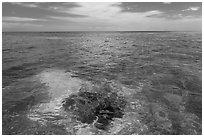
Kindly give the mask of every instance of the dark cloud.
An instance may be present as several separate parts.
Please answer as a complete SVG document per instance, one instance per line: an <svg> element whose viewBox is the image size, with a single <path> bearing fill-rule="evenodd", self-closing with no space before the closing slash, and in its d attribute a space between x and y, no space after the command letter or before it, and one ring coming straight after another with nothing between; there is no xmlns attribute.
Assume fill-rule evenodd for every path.
<svg viewBox="0 0 204 137"><path fill-rule="evenodd" d="M124 2L120 3L118 2L98 3L94 3L58 2L11 2L3 2L2 5L2 26L3 30L7 29L8 30L22 30L23 26L27 27L31 24L31 30L38 30L42 29L52 31L65 30L88 30L94 27L103 30L102 28L107 28L113 30L151 30L155 28L159 30L168 30L167 26L171 26L170 30L177 30L179 25L182 24L183 28L180 30L200 30L202 26L202 2L174 2L170 3L154 2Z"/></svg>
<svg viewBox="0 0 204 137"><path fill-rule="evenodd" d="M154 2L123 2L125 3L121 3L122 11L123 12L141 12L156 11L160 11L164 14L156 14L148 17L157 17L171 19L177 19L190 16L195 17L201 17L202 15L202 3L200 2L174 2L170 3ZM192 7L201 7L197 10L186 10Z"/></svg>
<svg viewBox="0 0 204 137"><path fill-rule="evenodd" d="M3 3L2 10L2 16L12 16L23 17L42 18L46 18L50 16L71 17L82 17L85 15L74 14L67 12L68 10L76 7L80 7L81 6L74 2L27 2L21 3L17 2L11 3L6 2L8 3ZM199 17L201 17L202 13L202 3L200 2L184 2L186 3L180 2L165 3L159 2L123 2L119 5L122 9L122 12L140 12L157 11L161 11L163 14L148 16L151 17L158 17L170 19L175 19L188 16ZM197 10L188 10L192 7L201 7Z"/></svg>
<svg viewBox="0 0 204 137"><path fill-rule="evenodd" d="M5 2L7 3L3 3L2 10L2 16L7 16L24 17L41 18L46 18L50 16L75 17L83 17L82 15L72 14L67 12L63 12L63 10L67 10L75 7L79 7L80 6L75 3L70 3L72 2L66 3L56 3L58 2L52 3L43 2L37 3L30 3L32 2L26 3L11 3ZM36 7L32 7L32 5L36 5Z"/></svg>

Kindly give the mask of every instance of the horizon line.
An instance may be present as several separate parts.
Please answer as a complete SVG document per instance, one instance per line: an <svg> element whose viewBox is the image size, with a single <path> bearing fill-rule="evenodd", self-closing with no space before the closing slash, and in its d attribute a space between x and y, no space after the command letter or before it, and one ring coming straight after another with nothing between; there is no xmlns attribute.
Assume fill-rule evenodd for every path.
<svg viewBox="0 0 204 137"><path fill-rule="evenodd" d="M116 31L118 30L112 31L80 31L76 30L74 31L2 31L2 33L9 32L42 32L40 33L46 32L44 33L49 32L202 32L202 30L198 31L192 30L193 31L189 30L134 30L132 31L128 30L124 30Z"/></svg>

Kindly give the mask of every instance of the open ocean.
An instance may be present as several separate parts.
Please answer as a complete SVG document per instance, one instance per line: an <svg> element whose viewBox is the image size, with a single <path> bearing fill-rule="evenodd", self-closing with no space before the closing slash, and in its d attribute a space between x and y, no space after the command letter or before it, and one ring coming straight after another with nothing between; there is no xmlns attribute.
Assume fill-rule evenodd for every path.
<svg viewBox="0 0 204 137"><path fill-rule="evenodd" d="M80 134L118 134L122 135L143 134L147 135L152 134L156 135L161 134L202 134L202 32L2 32L2 126L3 134Z"/></svg>

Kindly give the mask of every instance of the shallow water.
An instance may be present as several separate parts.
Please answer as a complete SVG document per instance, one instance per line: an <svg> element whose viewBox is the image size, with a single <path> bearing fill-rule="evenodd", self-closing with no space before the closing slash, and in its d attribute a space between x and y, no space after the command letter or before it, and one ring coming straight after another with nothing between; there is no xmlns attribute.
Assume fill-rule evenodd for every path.
<svg viewBox="0 0 204 137"><path fill-rule="evenodd" d="M195 32L73 32L59 33L55 32L45 33L3 33L2 43L2 70L3 77L2 86L2 124L3 134L201 134L202 132L202 70L202 42L201 33ZM96 127L97 119L92 123L84 123L77 118L76 114L71 111L67 111L63 106L64 100L72 95L77 95L82 89L86 92L94 92L103 93L105 85L108 85L108 91L116 93L119 97L123 97L126 102L122 118L113 118L104 130Z"/></svg>

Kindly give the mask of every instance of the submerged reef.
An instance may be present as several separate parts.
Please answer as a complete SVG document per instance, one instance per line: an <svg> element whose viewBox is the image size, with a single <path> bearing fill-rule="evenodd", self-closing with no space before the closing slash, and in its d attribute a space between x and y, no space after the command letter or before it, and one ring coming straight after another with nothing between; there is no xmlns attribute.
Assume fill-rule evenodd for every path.
<svg viewBox="0 0 204 137"><path fill-rule="evenodd" d="M110 88L106 84L105 87L98 89L94 89L97 91L86 91L82 89L78 93L70 95L70 96L63 101L63 106L66 111L70 111L74 113L76 116L78 121L80 121L83 123L91 124L92 122L96 128L105 130L110 123L113 119L114 118L122 118L124 113L124 109L127 102L126 102L125 98L110 90Z"/></svg>

